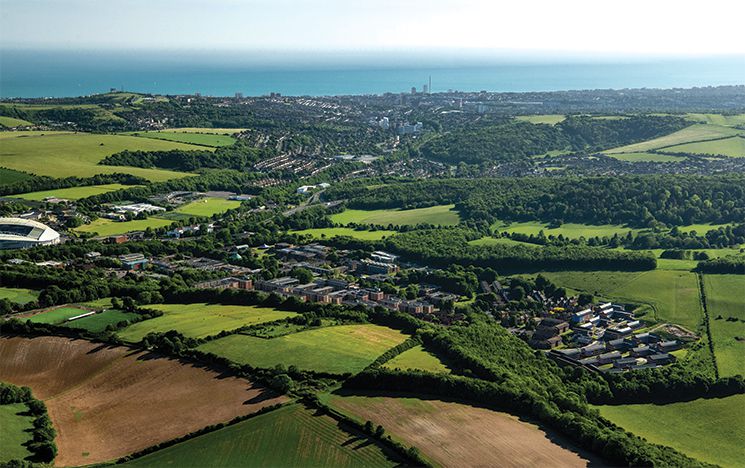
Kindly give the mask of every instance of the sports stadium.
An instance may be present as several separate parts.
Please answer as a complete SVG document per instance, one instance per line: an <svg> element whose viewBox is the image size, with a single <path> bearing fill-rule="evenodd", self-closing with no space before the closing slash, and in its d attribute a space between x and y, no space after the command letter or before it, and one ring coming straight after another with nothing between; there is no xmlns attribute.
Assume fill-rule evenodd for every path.
<svg viewBox="0 0 745 468"><path fill-rule="evenodd" d="M60 236L58 232L43 224L35 221L18 218L0 218L0 250L17 249L28 248L39 245L48 245L60 243Z"/></svg>

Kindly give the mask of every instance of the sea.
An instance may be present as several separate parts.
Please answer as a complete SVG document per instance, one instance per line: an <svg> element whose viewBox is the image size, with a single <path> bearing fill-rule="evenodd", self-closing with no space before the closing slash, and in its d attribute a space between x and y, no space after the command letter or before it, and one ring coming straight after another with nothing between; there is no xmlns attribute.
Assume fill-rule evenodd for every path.
<svg viewBox="0 0 745 468"><path fill-rule="evenodd" d="M518 92L595 89L659 88L683 88L726 85L745 85L745 56L729 56L698 58L633 58L619 59L489 57L459 59L455 57L430 54L425 57L372 55L315 56L311 54L295 55L233 51L208 52L168 51L70 51L0 50L0 97L71 97L107 92L111 89L169 95L199 93L206 96L257 96L272 93L299 96L351 95L410 92L412 86L420 90L431 81L431 92L464 91Z"/></svg>

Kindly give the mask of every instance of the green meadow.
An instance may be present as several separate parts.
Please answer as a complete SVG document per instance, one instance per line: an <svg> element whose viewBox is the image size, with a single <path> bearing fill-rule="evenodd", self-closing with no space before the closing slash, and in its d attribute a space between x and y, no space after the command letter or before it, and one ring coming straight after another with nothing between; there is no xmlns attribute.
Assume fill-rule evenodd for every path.
<svg viewBox="0 0 745 468"><path fill-rule="evenodd" d="M374 231L362 230L358 230L350 228L340 227L336 227L332 228L318 228L294 231L290 233L301 235L310 235L317 239L326 238L330 238L338 236L346 236L362 240L379 240L396 234L396 231L380 230Z"/></svg>
<svg viewBox="0 0 745 468"><path fill-rule="evenodd" d="M6 185L30 179L33 177L29 174L1 167L0 168L0 185Z"/></svg>
<svg viewBox="0 0 745 468"><path fill-rule="evenodd" d="M125 150L162 151L175 149L188 150L204 150L204 147L175 142L122 135L114 135L62 132L2 132L0 151L0 159L4 167L34 174L60 178L73 176L80 177L90 177L97 174L126 173L142 177L152 181L162 181L186 176L189 174L158 169L139 168L124 166L106 166L97 164L105 157Z"/></svg>
<svg viewBox="0 0 745 468"><path fill-rule="evenodd" d="M33 123L22 119L4 116L0 116L0 126L8 128L23 126L30 126L34 125Z"/></svg>
<svg viewBox="0 0 745 468"><path fill-rule="evenodd" d="M397 209L359 210L353 209L349 209L331 216L331 220L335 223L345 225L352 223L360 224L393 225L415 225L423 223L438 225L457 225L460 221L460 217L453 205L440 205L431 207L405 210Z"/></svg>
<svg viewBox="0 0 745 468"><path fill-rule="evenodd" d="M107 310L102 312L70 322L65 323L65 326L69 328L82 329L95 333L101 332L105 330L108 325L116 325L120 322L133 319L138 317L139 314L117 310Z"/></svg>
<svg viewBox="0 0 745 468"><path fill-rule="evenodd" d="M114 191L131 188L137 186L132 186L115 183L116 184L109 184L88 186L84 186L42 191L13 195L14 198L18 198L35 201L41 201L47 198L53 197L72 200L76 200Z"/></svg>
<svg viewBox="0 0 745 468"><path fill-rule="evenodd" d="M615 153L637 153L691 142L721 138L740 134L743 131L728 127L715 125L695 124L671 134L642 142L608 150L603 152L608 154Z"/></svg>
<svg viewBox="0 0 745 468"><path fill-rule="evenodd" d="M224 134L212 133L180 132L173 131L149 131L145 132L138 132L128 133L128 135L177 142L205 146L214 147L231 146L236 140L232 137Z"/></svg>
<svg viewBox="0 0 745 468"><path fill-rule="evenodd" d="M37 300L39 296L39 291L31 290L32 289L16 288L0 287L0 299L7 299L11 302L21 304L23 304Z"/></svg>
<svg viewBox="0 0 745 468"><path fill-rule="evenodd" d="M655 404L640 404L597 407L602 415L616 424L654 443L670 446L699 460L724 467L745 467L745 394L723 398L705 399L661 405Z"/></svg>
<svg viewBox="0 0 745 468"><path fill-rule="evenodd" d="M182 128L174 128L166 129L165 132L178 133L198 133L209 134L226 135L230 135L242 132L246 130L245 128L220 128L198 127L186 127Z"/></svg>
<svg viewBox="0 0 745 468"><path fill-rule="evenodd" d="M708 275L703 276L708 311L710 319L710 328L720 376L732 376L738 374L745 376L745 275Z"/></svg>
<svg viewBox="0 0 745 468"><path fill-rule="evenodd" d="M726 115L718 114L689 113L684 117L689 120L713 125L728 126L732 126L745 125L745 114Z"/></svg>
<svg viewBox="0 0 745 468"><path fill-rule="evenodd" d="M685 160L685 157L661 154L642 152L633 152L629 153L610 153L607 155L619 160L631 162L679 162Z"/></svg>
<svg viewBox="0 0 745 468"><path fill-rule="evenodd" d="M75 228L74 231L82 233L93 233L102 237L122 234L134 231L143 231L149 227L153 229L169 226L175 221L155 217L150 217L143 220L134 220L121 222L103 218L99 218L88 224Z"/></svg>
<svg viewBox="0 0 745 468"><path fill-rule="evenodd" d="M688 153L706 155L721 155L731 157L745 157L745 138L738 136L729 138L716 140L690 143L662 148L661 151L676 153Z"/></svg>
<svg viewBox="0 0 745 468"><path fill-rule="evenodd" d="M337 422L329 416L314 413L298 404L292 404L254 417L247 420L157 451L153 453L126 463L125 466L151 467L155 466L194 467L225 467L248 466L283 467L377 467L400 466L399 462L369 438Z"/></svg>
<svg viewBox="0 0 745 468"><path fill-rule="evenodd" d="M207 342L199 347L200 350L217 354L238 363L264 368L272 368L278 365L288 366L293 365L300 369L340 374L349 372L354 373L359 372L387 350L405 341L407 336L396 330L371 324L332 326L308 330L268 339L238 334Z"/></svg>
<svg viewBox="0 0 745 468"><path fill-rule="evenodd" d="M56 325L63 324L70 318L71 318L91 311L83 309L73 307L60 307L55 309L54 309L31 316L29 320L35 323L52 324Z"/></svg>
<svg viewBox="0 0 745 468"><path fill-rule="evenodd" d="M414 370L421 370L436 373L450 373L450 369L441 359L424 349L420 344L403 352L384 364L383 367L391 369Z"/></svg>
<svg viewBox="0 0 745 468"><path fill-rule="evenodd" d="M549 114L545 115L531 115L517 116L515 119L528 122L535 124L545 124L554 125L559 123L565 120L566 116L557 114Z"/></svg>
<svg viewBox="0 0 745 468"><path fill-rule="evenodd" d="M171 212L192 217L210 217L238 207L241 203L240 201L230 200L222 198L210 197L191 202L179 207Z"/></svg>
<svg viewBox="0 0 745 468"><path fill-rule="evenodd" d="M534 222L510 222L499 221L491 225L492 230L529 235L538 235L541 230L547 237L551 235L556 236L562 235L567 238L592 237L612 237L614 234L625 235L630 231L636 234L640 230L617 225L593 225L569 223L564 224L557 228L550 228L544 223L536 221Z"/></svg>
<svg viewBox="0 0 745 468"><path fill-rule="evenodd" d="M272 308L253 306L194 303L190 304L152 304L147 307L164 312L162 316L136 323L118 332L119 336L125 341L137 342L150 332L165 332L171 330L175 330L188 337L199 338L216 334L225 330L232 330L246 326L283 319L297 315L293 312L283 311Z"/></svg>
<svg viewBox="0 0 745 468"><path fill-rule="evenodd" d="M33 423L34 417L23 414L28 412L28 407L23 403L10 404L0 405L0 464L14 459L21 460L33 455L24 444L32 439L30 432L33 428Z"/></svg>

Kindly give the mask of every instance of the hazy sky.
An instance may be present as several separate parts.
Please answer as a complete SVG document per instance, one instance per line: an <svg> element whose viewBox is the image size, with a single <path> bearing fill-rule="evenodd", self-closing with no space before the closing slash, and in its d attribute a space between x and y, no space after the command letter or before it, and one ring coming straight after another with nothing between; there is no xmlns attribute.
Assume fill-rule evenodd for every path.
<svg viewBox="0 0 745 468"><path fill-rule="evenodd" d="M4 49L30 48L79 49L208 49L361 50L465 48L586 54L676 55L745 54L745 0L507 0L85 0L0 0L0 43Z"/></svg>

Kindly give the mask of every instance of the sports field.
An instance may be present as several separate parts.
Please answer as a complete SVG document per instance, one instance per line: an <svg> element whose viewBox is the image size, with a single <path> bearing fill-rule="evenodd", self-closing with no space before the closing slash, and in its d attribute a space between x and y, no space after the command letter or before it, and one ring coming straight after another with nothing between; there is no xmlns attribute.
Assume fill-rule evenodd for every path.
<svg viewBox="0 0 745 468"><path fill-rule="evenodd" d="M408 445L417 447L425 457L437 466L573 467L586 466L590 459L574 450L559 437L555 435L550 436L535 425L508 414L458 403L413 398L330 394L322 396L332 407L362 422L369 420L384 427L391 437Z"/></svg>
<svg viewBox="0 0 745 468"><path fill-rule="evenodd" d="M0 299L7 299L14 303L23 304L33 301L37 300L39 295L39 291L31 290L32 289L14 288L0 287Z"/></svg>
<svg viewBox="0 0 745 468"><path fill-rule="evenodd" d="M74 307L60 307L58 308L52 309L32 316L28 318L31 322L37 323L50 324L56 325L63 324L68 319L91 311Z"/></svg>
<svg viewBox="0 0 745 468"><path fill-rule="evenodd" d="M13 459L22 460L33 454L23 444L31 440L31 436L30 431L33 430L33 424L34 416L26 415L28 408L25 403L16 403L10 404L0 405L0 464Z"/></svg>
<svg viewBox="0 0 745 468"><path fill-rule="evenodd" d="M554 125L563 121L566 117L565 115L553 114L549 114L545 115L533 115L517 116L515 119L528 122L535 124L545 124Z"/></svg>
<svg viewBox="0 0 745 468"><path fill-rule="evenodd" d="M337 236L346 236L362 240L379 240L396 234L396 231L380 230L375 231L357 230L351 228L337 227L332 228L318 228L295 231L291 231L291 233L301 235L310 235L317 239L326 238L331 238Z"/></svg>
<svg viewBox="0 0 745 468"><path fill-rule="evenodd" d="M115 183L116 184L110 184L87 186L75 187L51 190L25 193L11 196L14 198L18 198L35 201L41 201L47 198L53 197L63 199L76 200L114 191L136 187L132 186Z"/></svg>
<svg viewBox="0 0 745 468"><path fill-rule="evenodd" d="M99 236L108 236L122 234L134 231L143 231L150 227L154 229L169 226L175 221L154 217L150 217L143 220L136 220L120 222L104 218L99 218L88 224L75 228L74 231L85 233L95 233Z"/></svg>
<svg viewBox="0 0 745 468"><path fill-rule="evenodd" d="M115 325L123 321L130 320L137 317L138 315L134 313L117 310L109 310L66 323L65 326L69 328L84 329L94 333L97 333L105 330L108 325Z"/></svg>
<svg viewBox="0 0 745 468"><path fill-rule="evenodd" d="M702 461L726 467L745 467L745 395L736 395L724 398L705 399L661 405L651 404L608 406L598 407L602 415L618 425L654 443L665 445L675 448L690 456Z"/></svg>
<svg viewBox="0 0 745 468"><path fill-rule="evenodd" d="M279 320L297 315L296 313L258 306L228 305L195 303L191 304L152 304L147 307L165 312L163 316L136 323L118 332L119 336L125 341L137 342L150 332L165 332L171 330L176 330L188 337L199 338L216 334L224 330L233 330L244 326Z"/></svg>
<svg viewBox="0 0 745 468"><path fill-rule="evenodd" d="M207 466L216 467L255 466L278 467L382 467L399 465L399 460L392 458L372 440L356 431L351 432L328 416L314 414L300 405L296 404L280 408L239 423L158 451L154 453L127 463L123 466L139 466L144 467L165 466L201 468Z"/></svg>
<svg viewBox="0 0 745 468"><path fill-rule="evenodd" d="M696 274L687 271L665 270L655 270L643 272L548 272L543 274L557 284L579 291L585 291L610 300L646 305L653 312L644 316L647 320L654 318L660 321L679 324L693 331L697 330L703 319L703 312L701 308Z"/></svg>
<svg viewBox="0 0 745 468"><path fill-rule="evenodd" d="M36 398L45 402L57 433L56 441L59 451L54 464L61 466L78 466L105 462L189 433L207 426L252 413L260 409L287 400L246 380L227 376L181 361L158 357L145 352L81 340L58 337L4 338L0 339L0 380L31 388Z"/></svg>
<svg viewBox="0 0 745 468"><path fill-rule="evenodd" d="M712 275L706 274L704 278L707 306L710 318L710 326L718 368L721 376L732 376L738 374L745 376L745 275Z"/></svg>
<svg viewBox="0 0 745 468"><path fill-rule="evenodd" d="M191 202L177 208L172 212L184 215L198 217L209 217L238 207L241 203L240 201L230 200L222 198L210 197L209 197Z"/></svg>
<svg viewBox="0 0 745 468"><path fill-rule="evenodd" d="M607 155L619 160L631 162L677 162L684 161L685 157L661 154L642 152L633 152L629 153L610 153Z"/></svg>
<svg viewBox="0 0 745 468"><path fill-rule="evenodd" d="M708 140L736 135L744 132L743 131L728 127L716 125L699 124L695 124L671 134L660 137L650 140L604 151L604 153L635 153L697 141Z"/></svg>
<svg viewBox="0 0 745 468"><path fill-rule="evenodd" d="M416 225L422 223L437 225L454 225L460 222L459 214L454 209L454 205L440 205L431 207L407 210L393 209L365 210L348 209L340 213L335 214L331 216L331 220L335 223L345 225L351 223L363 224L390 225Z"/></svg>
<svg viewBox="0 0 745 468"><path fill-rule="evenodd" d="M184 173L157 169L140 168L124 166L105 166L97 164L105 157L124 150L161 151L174 149L189 150L204 150L204 147L160 140L121 135L113 135L63 132L54 133L48 132L3 132L2 143L0 147L0 159L4 167L34 174L60 178L73 176L80 177L90 177L97 174L126 173L142 177L152 181L160 181L188 176Z"/></svg>
<svg viewBox="0 0 745 468"><path fill-rule="evenodd" d="M224 134L187 132L165 131L149 131L147 132L142 132L128 133L131 135L140 137L185 143L203 146L214 147L229 146L237 141L232 137Z"/></svg>
<svg viewBox="0 0 745 468"><path fill-rule="evenodd" d="M702 142L684 144L666 147L660 151L677 153L688 153L706 155L721 155L731 157L745 157L745 138L738 136L729 138Z"/></svg>
<svg viewBox="0 0 745 468"><path fill-rule="evenodd" d="M569 223L564 224L557 228L549 229L546 223L536 222L519 222L511 223L499 221L491 225L492 230L531 235L529 234L538 235L541 230L547 236L553 235L555 236L562 235L567 238L592 237L612 237L614 234L625 235L630 231L636 234L639 230L618 225L593 225Z"/></svg>
<svg viewBox="0 0 745 468"><path fill-rule="evenodd" d="M5 127L33 126L33 123L25 120L11 117L4 116L0 116L0 126Z"/></svg>
<svg viewBox="0 0 745 468"><path fill-rule="evenodd" d="M403 342L408 337L397 330L371 324L333 326L309 330L269 339L237 334L211 341L199 347L200 350L213 353L227 358L235 362L263 368L272 368L279 364L286 366L294 365L302 370L310 370L340 374L349 372L355 373L360 371L387 350Z"/></svg>
<svg viewBox="0 0 745 468"><path fill-rule="evenodd" d="M383 367L394 369L398 368L404 370L412 369L413 370L421 370L436 373L449 373L450 369L441 359L424 349L422 345L418 345L403 352L384 364Z"/></svg>

